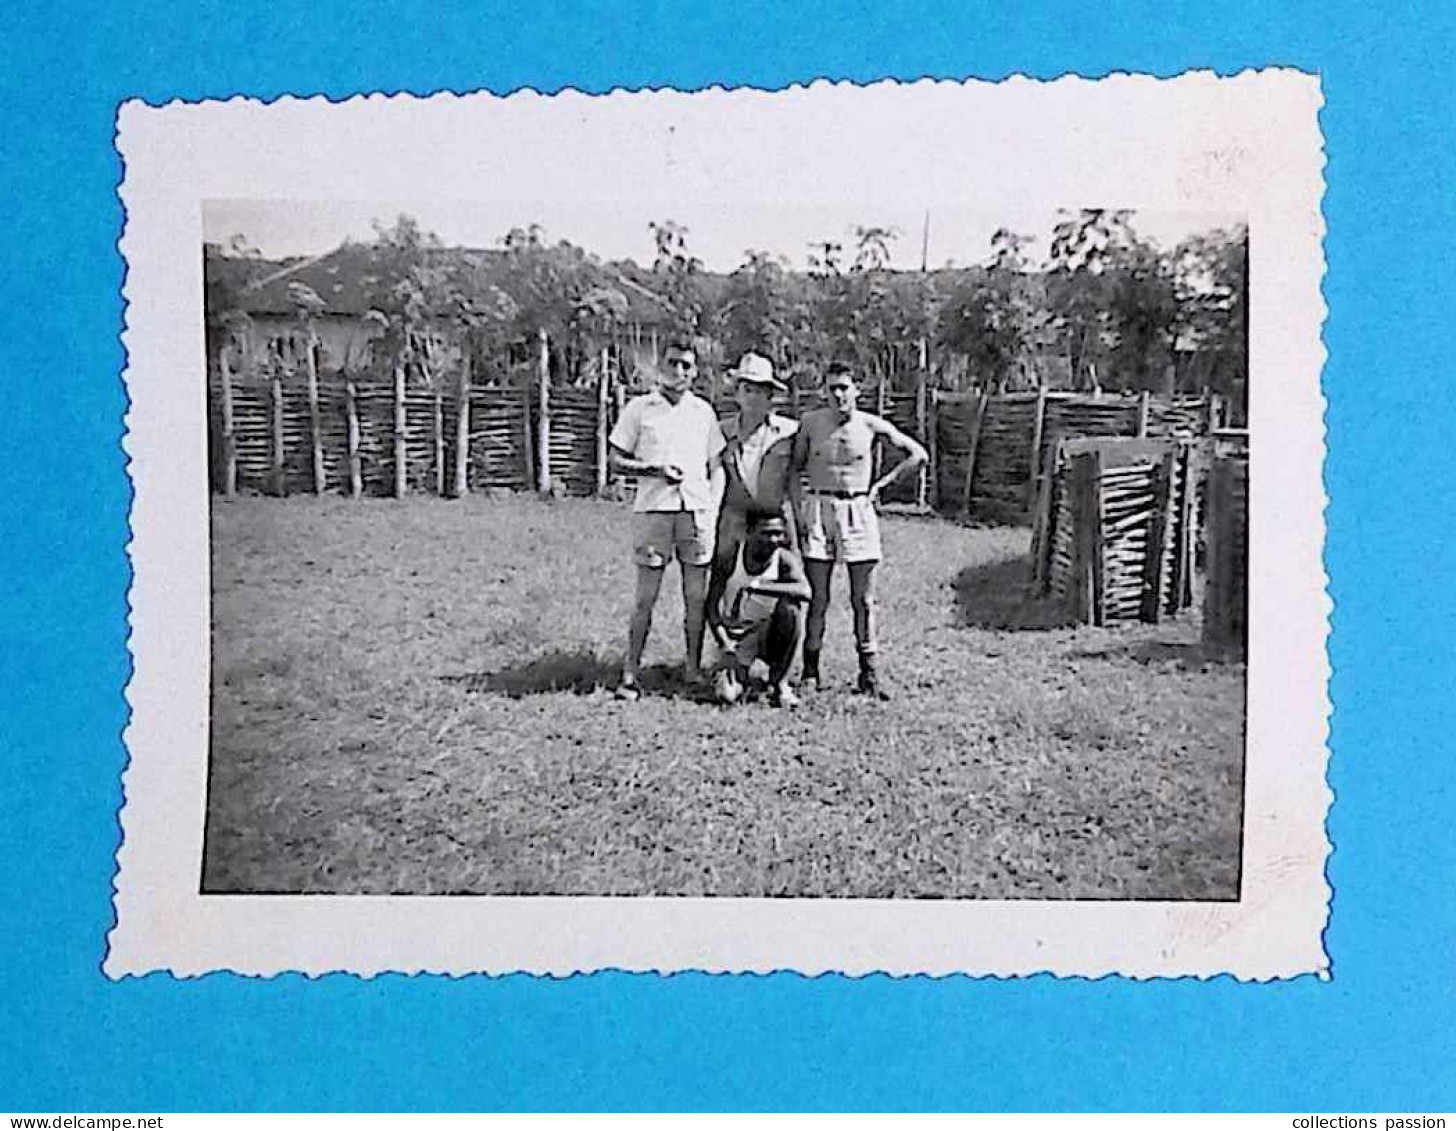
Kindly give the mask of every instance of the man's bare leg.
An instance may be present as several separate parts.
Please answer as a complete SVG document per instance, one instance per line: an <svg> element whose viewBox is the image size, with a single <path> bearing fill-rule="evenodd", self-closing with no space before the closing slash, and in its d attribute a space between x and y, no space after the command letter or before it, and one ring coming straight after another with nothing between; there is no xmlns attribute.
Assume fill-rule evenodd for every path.
<svg viewBox="0 0 1456 1131"><path fill-rule="evenodd" d="M859 664L858 690L886 700L889 696L880 685L876 667L877 645L877 612L875 590L875 572L878 561L849 563L850 597L854 620L854 631Z"/></svg>
<svg viewBox="0 0 1456 1131"><path fill-rule="evenodd" d="M709 567L705 565L689 565L685 563L680 566L684 607L685 645L684 679L689 685L701 682L701 658L703 645L706 597Z"/></svg>
<svg viewBox="0 0 1456 1131"><path fill-rule="evenodd" d="M623 668L622 680L619 693L623 698L636 699L639 694L637 684L641 661L651 629L653 612L662 581L663 567L637 566L633 614L630 621L628 649Z"/></svg>
<svg viewBox="0 0 1456 1131"><path fill-rule="evenodd" d="M812 590L804 633L802 683L817 690L820 681L819 662L825 628L826 617L831 595L833 562L806 558L804 563L806 575Z"/></svg>
<svg viewBox="0 0 1456 1131"><path fill-rule="evenodd" d="M763 656L769 667L769 676L771 701L777 706L792 707L797 705L798 699L787 679L803 636L803 617L798 605L786 599L780 599L776 605L765 636Z"/></svg>

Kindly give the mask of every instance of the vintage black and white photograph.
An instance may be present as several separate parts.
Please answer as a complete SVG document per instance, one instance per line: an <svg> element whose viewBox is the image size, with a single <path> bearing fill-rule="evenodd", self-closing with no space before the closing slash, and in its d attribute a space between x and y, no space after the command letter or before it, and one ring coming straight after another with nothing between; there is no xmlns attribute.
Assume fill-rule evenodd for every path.
<svg viewBox="0 0 1456 1131"><path fill-rule="evenodd" d="M116 964L145 968L159 951L126 914L129 852L153 924L172 925L170 968L297 969L820 969L1282 974L1322 968L1324 703L1317 90L1297 75L1236 80L809 88L805 91L182 105L124 115L137 547L137 646L132 734Z"/></svg>
<svg viewBox="0 0 1456 1131"><path fill-rule="evenodd" d="M564 231L485 203L389 212L311 202L249 201L203 208L211 454L212 694L204 892L1225 900L1239 898L1245 706L1248 226L1242 217L1075 208L1036 217L942 214L914 207L817 229L719 212L708 229L644 212Z"/></svg>

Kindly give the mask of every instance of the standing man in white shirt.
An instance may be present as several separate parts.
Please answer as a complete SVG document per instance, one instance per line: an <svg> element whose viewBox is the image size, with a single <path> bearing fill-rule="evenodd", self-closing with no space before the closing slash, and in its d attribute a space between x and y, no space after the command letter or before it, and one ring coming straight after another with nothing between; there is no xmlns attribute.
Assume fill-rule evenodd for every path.
<svg viewBox="0 0 1456 1131"><path fill-rule="evenodd" d="M715 522L721 490L721 454L726 443L712 406L690 390L697 371L695 349L688 341L674 339L666 348L657 390L629 401L609 437L613 467L620 473L639 477L634 512L635 600L618 698L630 701L639 699L638 673L664 571L674 557L679 563L683 593L685 642L684 679L690 686L700 682L708 567L713 555Z"/></svg>

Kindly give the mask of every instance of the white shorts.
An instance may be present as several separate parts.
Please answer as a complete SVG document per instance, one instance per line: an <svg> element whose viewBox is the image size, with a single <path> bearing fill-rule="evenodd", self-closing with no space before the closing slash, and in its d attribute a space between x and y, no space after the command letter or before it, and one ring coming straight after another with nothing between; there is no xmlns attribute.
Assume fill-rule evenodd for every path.
<svg viewBox="0 0 1456 1131"><path fill-rule="evenodd" d="M633 549L635 562L640 566L657 569L663 568L675 559L684 565L705 566L712 560L715 537L715 517L712 511L686 511L636 512L633 519Z"/></svg>
<svg viewBox="0 0 1456 1131"><path fill-rule="evenodd" d="M875 562L883 558L878 516L868 496L862 495L846 498L810 492L803 497L800 512L800 541L802 557L809 560L850 563Z"/></svg>

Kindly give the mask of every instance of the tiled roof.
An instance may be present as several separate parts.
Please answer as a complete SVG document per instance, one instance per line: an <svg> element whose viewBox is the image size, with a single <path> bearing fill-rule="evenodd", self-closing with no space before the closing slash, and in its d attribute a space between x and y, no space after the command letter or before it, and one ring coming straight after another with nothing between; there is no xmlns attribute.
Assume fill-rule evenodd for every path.
<svg viewBox="0 0 1456 1131"><path fill-rule="evenodd" d="M233 305L252 315L291 315L296 309L289 292L290 284L304 284L323 300L326 314L357 317L370 310L371 266L366 245L346 244L321 256L275 260L208 254L204 261L208 308L213 311L224 305ZM664 319L667 304L645 285L625 265L595 264L595 285L617 289L627 301L629 318L647 325ZM487 280L508 291L503 264L506 252L498 250L460 249L467 262L485 267Z"/></svg>

